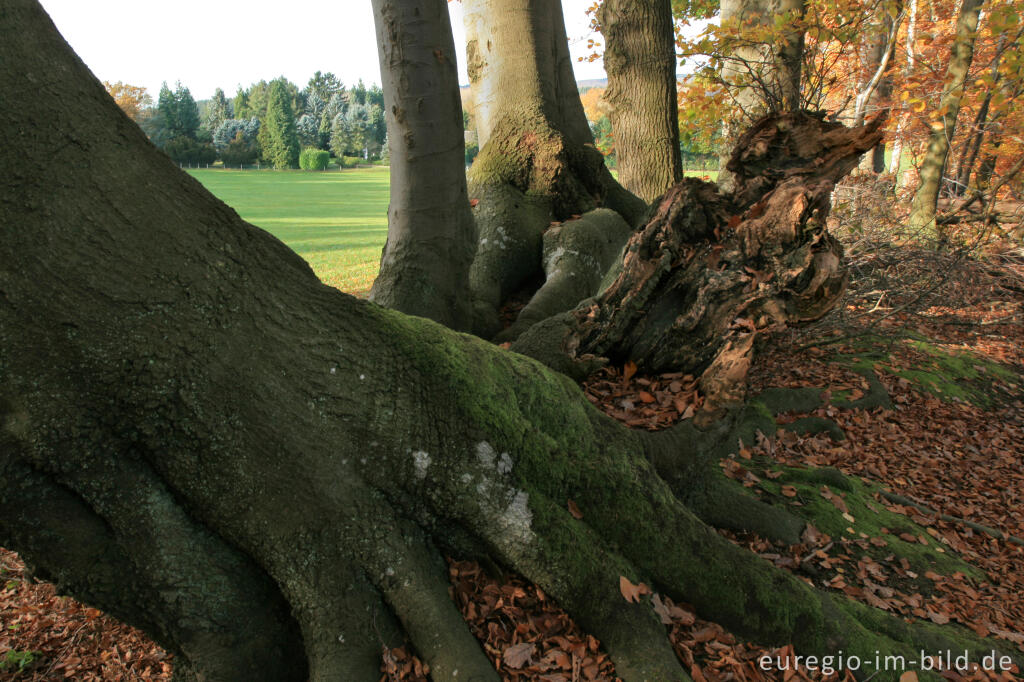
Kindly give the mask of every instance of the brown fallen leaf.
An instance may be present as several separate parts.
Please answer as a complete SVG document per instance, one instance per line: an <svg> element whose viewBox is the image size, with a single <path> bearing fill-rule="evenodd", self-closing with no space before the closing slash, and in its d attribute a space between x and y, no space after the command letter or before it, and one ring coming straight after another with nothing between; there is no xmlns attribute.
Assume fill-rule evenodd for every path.
<svg viewBox="0 0 1024 682"><path fill-rule="evenodd" d="M569 512L575 519L579 520L583 518L583 514L575 502L571 498L567 502L567 507Z"/></svg>
<svg viewBox="0 0 1024 682"><path fill-rule="evenodd" d="M502 653L502 657L505 664L512 669L521 669L531 661L536 645L531 642L526 642L520 644L509 646Z"/></svg>
<svg viewBox="0 0 1024 682"><path fill-rule="evenodd" d="M624 576L620 576L620 592L627 601L633 603L639 603L641 595L651 594L651 590L647 585L642 582L638 584L634 585L629 579Z"/></svg>

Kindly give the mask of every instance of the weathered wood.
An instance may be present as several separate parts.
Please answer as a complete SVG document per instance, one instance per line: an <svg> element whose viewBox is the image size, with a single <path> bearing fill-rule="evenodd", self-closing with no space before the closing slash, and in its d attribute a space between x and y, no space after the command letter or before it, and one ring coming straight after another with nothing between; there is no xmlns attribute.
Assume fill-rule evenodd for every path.
<svg viewBox="0 0 1024 682"><path fill-rule="evenodd" d="M727 167L735 175L735 190L726 195L714 184L688 178L674 187L661 199L648 223L633 235L625 251L620 274L597 298L584 302L572 312L557 343L573 359L594 356L616 362L631 360L647 371L683 371L700 378L701 386L710 404L726 404L741 398L755 338L761 332L818 319L833 308L847 285L841 245L824 229L835 183L855 167L860 156L880 141L882 116L854 130L807 113L765 116L741 137ZM549 324L512 345L528 352L537 345L537 334L561 334Z"/></svg>

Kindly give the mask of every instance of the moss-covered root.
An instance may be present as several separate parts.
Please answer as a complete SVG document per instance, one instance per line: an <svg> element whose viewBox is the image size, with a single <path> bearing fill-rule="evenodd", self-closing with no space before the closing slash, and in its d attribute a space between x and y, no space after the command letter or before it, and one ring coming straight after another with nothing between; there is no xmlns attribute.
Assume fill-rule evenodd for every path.
<svg viewBox="0 0 1024 682"><path fill-rule="evenodd" d="M627 682L646 680L671 682L689 680L670 645L664 627L657 619L646 598L635 604L625 600L619 588L621 576L639 583L638 569L606 544L601 537L585 524L574 519L562 504L558 504L538 493L530 495L536 544L531 551L504 550L502 558L509 561L556 597L584 629L597 637L614 661L617 675Z"/></svg>
<svg viewBox="0 0 1024 682"><path fill-rule="evenodd" d="M592 530L669 596L694 604L700 614L723 625L737 634L765 644L792 643L801 654L835 654L839 649L872 661L876 652L914 654L917 646L973 647L970 637L953 628L936 629L916 624L908 625L881 611L853 604L841 596L834 598L809 586L799 579L725 540L691 513L653 472L647 460L624 455L630 433L624 436L595 418L596 441L601 444L602 466L587 467L577 499L588 531ZM619 456L627 458L633 475L619 475L624 465ZM589 563L578 555L579 562Z"/></svg>
<svg viewBox="0 0 1024 682"><path fill-rule="evenodd" d="M830 419L822 417L811 416L801 418L789 423L780 425L780 429L786 430L799 435L809 435L823 433L827 433L833 442L837 442L845 440L846 434L838 424Z"/></svg>
<svg viewBox="0 0 1024 682"><path fill-rule="evenodd" d="M761 537L791 545L799 543L806 524L803 520L785 510L763 502L732 487L723 484L703 497L700 505L691 505L691 509L707 524L719 529L753 533Z"/></svg>
<svg viewBox="0 0 1024 682"><path fill-rule="evenodd" d="M868 410L878 407L886 409L892 409L892 403L890 395L873 370L868 367L855 367L850 368L865 378L869 386L868 393L856 400L836 400L832 403L837 407L845 409L861 409Z"/></svg>
<svg viewBox="0 0 1024 682"><path fill-rule="evenodd" d="M633 231L619 214L608 209L596 209L575 220L571 220L548 229L543 238L543 262L545 282L521 312L513 325L497 336L495 342L512 341L532 325L558 313L572 309L582 300L596 294L603 277Z"/></svg>
<svg viewBox="0 0 1024 682"><path fill-rule="evenodd" d="M851 623L856 635L844 641L857 646L869 656L877 652L884 657L886 653L904 654L907 661L919 661L922 653L927 656L943 655L950 651L955 657L966 651L970 662L978 663L986 656L994 654L997 660L1005 656L1020 667L1024 667L1024 656L1005 642L979 638L973 633L959 626L947 625L941 626L925 621L907 622L859 602L822 593L820 597L825 610L834 621ZM880 672L878 679L898 680L903 668L892 672ZM870 650L872 646L879 646L879 641L896 643L895 648ZM921 675L926 679L944 679L937 675Z"/></svg>
<svg viewBox="0 0 1024 682"><path fill-rule="evenodd" d="M721 444L728 443L735 445L738 439L738 431L719 424L711 432L698 430L689 422L684 422L669 431L641 434L647 456L660 476L683 503L704 522L716 528L751 533L788 544L797 544L806 525L802 519L786 510L763 502L748 494L733 482L724 478L716 464L721 455Z"/></svg>
<svg viewBox="0 0 1024 682"><path fill-rule="evenodd" d="M497 310L502 303L527 282L541 273L542 235L552 221L551 202L546 196L528 195L511 185L471 185L469 194L479 202L473 212L477 227L477 249L469 275L470 292L473 302L473 331L482 338L490 338L501 329Z"/></svg>

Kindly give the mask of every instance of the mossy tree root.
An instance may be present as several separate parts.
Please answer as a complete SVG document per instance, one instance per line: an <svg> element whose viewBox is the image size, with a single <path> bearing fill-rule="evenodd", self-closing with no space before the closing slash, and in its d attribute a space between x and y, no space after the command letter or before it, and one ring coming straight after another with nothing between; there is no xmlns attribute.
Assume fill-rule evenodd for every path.
<svg viewBox="0 0 1024 682"><path fill-rule="evenodd" d="M791 641L807 652L894 647L799 580L726 541L688 510L650 465L638 436L596 411L571 380L523 357L425 320L389 311L322 285L302 259L276 239L247 224L154 148L74 55L36 1L10 0L1 13L0 127L19 131L0 160L0 210L0 241L0 541L93 603L141 626L174 653L181 669L218 680L289 680L376 679L381 648L404 630L440 679L495 679L495 673L447 597L441 551L488 554L540 585L607 646L624 679L686 679L648 605L627 603L618 593L618 575L644 580L741 634L770 644ZM56 121L69 140L60 168L49 162ZM48 73L46 89L20 87L25 73ZM565 507L572 498L585 515L576 520ZM877 630L887 632L893 619L880 615Z"/></svg>

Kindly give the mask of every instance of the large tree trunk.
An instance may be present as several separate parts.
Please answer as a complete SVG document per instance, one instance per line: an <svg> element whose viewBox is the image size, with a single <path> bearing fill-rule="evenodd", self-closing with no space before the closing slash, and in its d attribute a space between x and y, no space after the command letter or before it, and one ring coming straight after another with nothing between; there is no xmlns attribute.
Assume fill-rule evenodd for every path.
<svg viewBox="0 0 1024 682"><path fill-rule="evenodd" d="M446 1L411 2L400 0L374 0L373 6L377 32L390 151L391 195L388 218L388 239L382 255L380 271L370 293L370 300L401 311L426 317L456 329L470 328L470 306L465 293L476 240L465 180L463 118L458 91L456 56Z"/></svg>
<svg viewBox="0 0 1024 682"><path fill-rule="evenodd" d="M0 382L0 541L57 581L59 587L144 628L175 655L176 676L190 680L378 680L379 650L406 635L438 679L492 680L497 676L450 600L441 554L488 556L537 583L604 643L624 681L686 679L649 605L628 603L619 596L619 576L641 578L744 636L768 643L792 642L804 653L912 652L959 646L947 639L826 594L727 542L678 500L691 480L679 477L672 488L657 474L703 460L685 431L649 437L628 430L594 410L572 382L535 362L431 322L385 309L322 285L302 260L272 236L247 224L150 145L70 50L35 0L8 0L0 14L0 127L11 132L0 165ZM571 498L586 516L578 521L565 507ZM52 164L53 141L62 141L60 166Z"/></svg>
<svg viewBox="0 0 1024 682"><path fill-rule="evenodd" d="M832 309L847 284L841 246L824 230L834 186L881 137L882 115L861 128L851 129L805 113L766 116L741 137L728 166L735 179L735 190L727 194L712 184L688 178L662 197L650 222L630 238L617 276L597 298L582 302L573 312L533 327L511 347L569 373L591 371L595 362L631 360L645 370L681 372L698 377L710 409L737 402L741 398L755 336L765 330L816 320Z"/></svg>
<svg viewBox="0 0 1024 682"><path fill-rule="evenodd" d="M603 206L620 213L630 225L639 221L645 204L618 184L605 167L603 157L595 147L577 90L567 45L560 2L532 0L468 0L463 4L467 36L467 60L481 150L470 172L470 196L480 201L474 211L478 228L477 252L469 278L474 308L474 332L489 338L501 330L497 311L515 292L550 278L542 260L544 234L552 222L564 221ZM562 310L570 308L578 299L549 293L549 300L560 298Z"/></svg>
<svg viewBox="0 0 1024 682"><path fill-rule="evenodd" d="M912 202L909 223L912 228L923 230L936 230L935 220L938 197L951 141L955 132L955 127L973 54L980 13L984 0L963 0L956 24L956 37L953 44L951 58L947 68L944 90L939 102L939 109L942 113L940 125L934 125L929 137L927 150L920 169L920 183Z"/></svg>
<svg viewBox="0 0 1024 682"><path fill-rule="evenodd" d="M615 137L620 183L628 189L650 203L683 177L679 143L675 40L670 0L606 0L599 8L597 17L605 42L604 62L608 75L608 89L604 97L611 107L610 116Z"/></svg>

